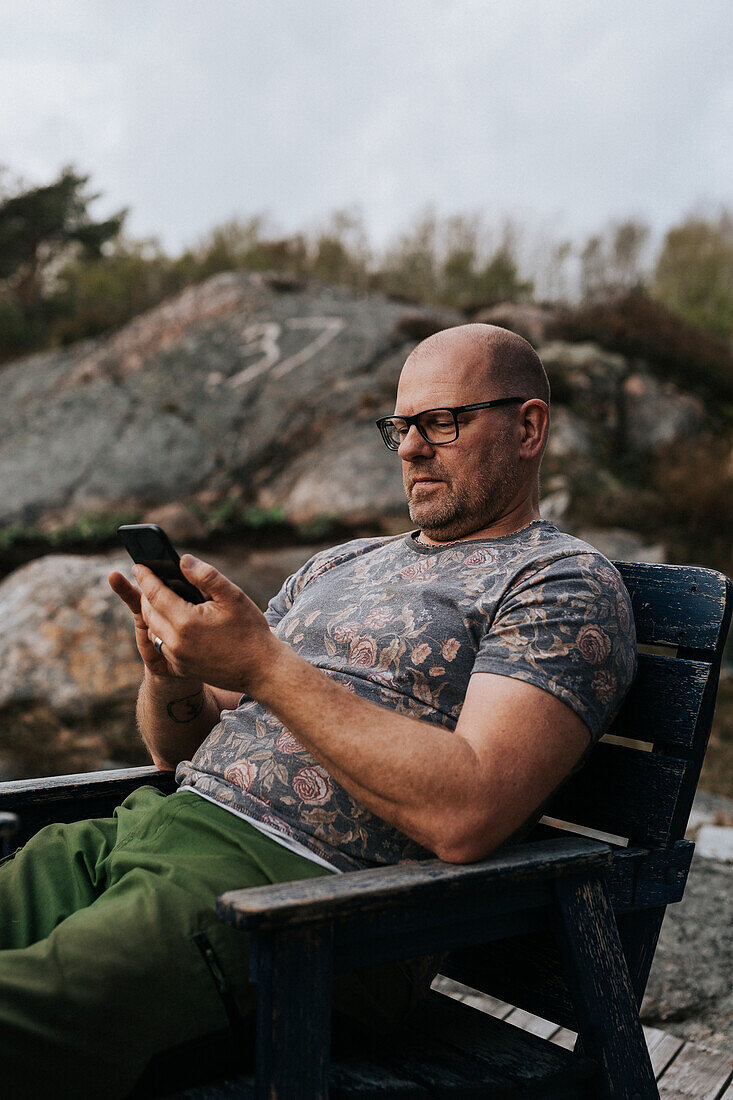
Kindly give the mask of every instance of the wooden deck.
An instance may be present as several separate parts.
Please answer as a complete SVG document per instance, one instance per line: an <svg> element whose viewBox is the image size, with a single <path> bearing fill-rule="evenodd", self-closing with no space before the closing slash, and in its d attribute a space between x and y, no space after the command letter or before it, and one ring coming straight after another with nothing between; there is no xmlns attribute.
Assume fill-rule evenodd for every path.
<svg viewBox="0 0 733 1100"><path fill-rule="evenodd" d="M661 1100L733 1100L733 1058L730 1053L716 1051L679 1038L660 1029L644 1026L644 1032L660 1094ZM477 992L441 976L435 982L433 987L442 992L568 1049L572 1049L576 1037L575 1033L487 995Z"/></svg>

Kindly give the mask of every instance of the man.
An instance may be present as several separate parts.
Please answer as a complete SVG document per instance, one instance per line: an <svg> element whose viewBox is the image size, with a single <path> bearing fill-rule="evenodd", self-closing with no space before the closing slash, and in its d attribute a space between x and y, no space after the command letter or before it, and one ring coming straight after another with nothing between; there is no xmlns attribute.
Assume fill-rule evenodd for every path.
<svg viewBox="0 0 733 1100"><path fill-rule="evenodd" d="M634 675L635 651L628 598L616 571L592 548L559 532L539 517L538 472L547 436L549 389L540 361L525 340L496 326L466 325L432 336L410 354L400 378L394 415L378 421L385 442L399 454L414 533L405 536L360 539L317 555L285 583L265 614L214 568L185 555L181 569L210 599L197 607L183 602L141 566L133 569L139 589L115 572L109 582L134 615L137 643L145 668L138 706L139 727L156 765L176 770L182 789L165 799L149 788L130 796L112 820L45 829L0 875L0 1049L15 1095L33 1095L40 1065L52 1067L57 1084L84 1060L87 1096L124 1095L154 1053L221 1028L252 1006L243 936L215 921L213 901L223 890L435 855L455 863L481 859L527 823L607 727ZM341 1008L378 1023L399 1015L410 999L406 971L392 968L341 990Z"/></svg>

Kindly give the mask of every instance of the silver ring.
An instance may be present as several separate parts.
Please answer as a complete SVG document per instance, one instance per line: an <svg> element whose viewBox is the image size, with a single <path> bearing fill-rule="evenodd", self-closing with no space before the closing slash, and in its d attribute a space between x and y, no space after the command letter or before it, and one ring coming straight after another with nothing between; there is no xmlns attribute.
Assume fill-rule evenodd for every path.
<svg viewBox="0 0 733 1100"><path fill-rule="evenodd" d="M162 650L163 642L161 638L157 636L155 636L153 643L155 651L159 654L162 654Z"/></svg>

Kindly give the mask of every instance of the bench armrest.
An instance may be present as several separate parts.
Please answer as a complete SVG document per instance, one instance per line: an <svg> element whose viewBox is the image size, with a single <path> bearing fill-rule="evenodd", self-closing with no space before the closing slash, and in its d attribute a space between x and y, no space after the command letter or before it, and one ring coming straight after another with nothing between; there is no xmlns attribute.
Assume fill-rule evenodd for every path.
<svg viewBox="0 0 733 1100"><path fill-rule="evenodd" d="M357 918L365 923L376 913L402 910L450 896L451 906L456 906L490 884L528 883L554 879L560 875L600 871L611 863L612 850L601 842L584 838L562 838L513 846L486 861L462 865L430 860L228 892L218 899L217 909L222 920L252 933L294 927L302 924L327 923Z"/></svg>
<svg viewBox="0 0 733 1100"><path fill-rule="evenodd" d="M8 811L17 817L17 825L12 833L13 848L23 844L44 826L57 822L67 822L88 818L110 817L117 806L140 785L153 785L166 794L175 790L174 772L159 770L153 766L138 767L4 782L0 783L0 812ZM3 844L5 855L10 849L10 835L6 834Z"/></svg>
<svg viewBox="0 0 733 1100"><path fill-rule="evenodd" d="M0 809L15 810L23 807L76 800L84 801L102 797L123 798L133 790L144 784L154 785L163 790L174 789L175 785L172 772L161 771L152 765L128 768L0 782Z"/></svg>

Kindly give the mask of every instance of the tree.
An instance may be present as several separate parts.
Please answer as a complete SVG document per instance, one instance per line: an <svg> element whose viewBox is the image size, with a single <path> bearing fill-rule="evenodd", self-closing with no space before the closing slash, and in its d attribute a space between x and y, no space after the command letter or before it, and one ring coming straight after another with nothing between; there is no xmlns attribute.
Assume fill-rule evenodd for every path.
<svg viewBox="0 0 733 1100"><path fill-rule="evenodd" d="M437 247L438 225L436 215L431 209L427 209L408 232L401 235L388 251L384 258L379 275L381 287L394 296L412 301L435 302L438 295Z"/></svg>
<svg viewBox="0 0 733 1100"><path fill-rule="evenodd" d="M645 278L643 263L644 249L649 236L649 227L633 218L609 226L603 233L590 236L579 253L580 263L580 293L584 301L590 302L624 294L630 291L643 289Z"/></svg>
<svg viewBox="0 0 733 1100"><path fill-rule="evenodd" d="M324 230L316 236L311 246L312 258L310 268L312 274L326 283L343 284L363 289L368 285L370 255L362 215L358 209L335 210Z"/></svg>
<svg viewBox="0 0 733 1100"><path fill-rule="evenodd" d="M692 215L667 232L656 266L654 284L654 297L690 322L725 338L733 335L733 213L724 210L716 220Z"/></svg>
<svg viewBox="0 0 733 1100"><path fill-rule="evenodd" d="M105 244L120 233L126 214L125 210L104 221L93 221L87 208L99 196L85 191L90 177L78 175L72 167L66 167L52 183L39 187L20 189L15 193L3 196L0 202L0 279L5 281L11 303L30 321L43 313L44 298L49 294L48 276L54 264L74 249L91 258L99 258Z"/></svg>

